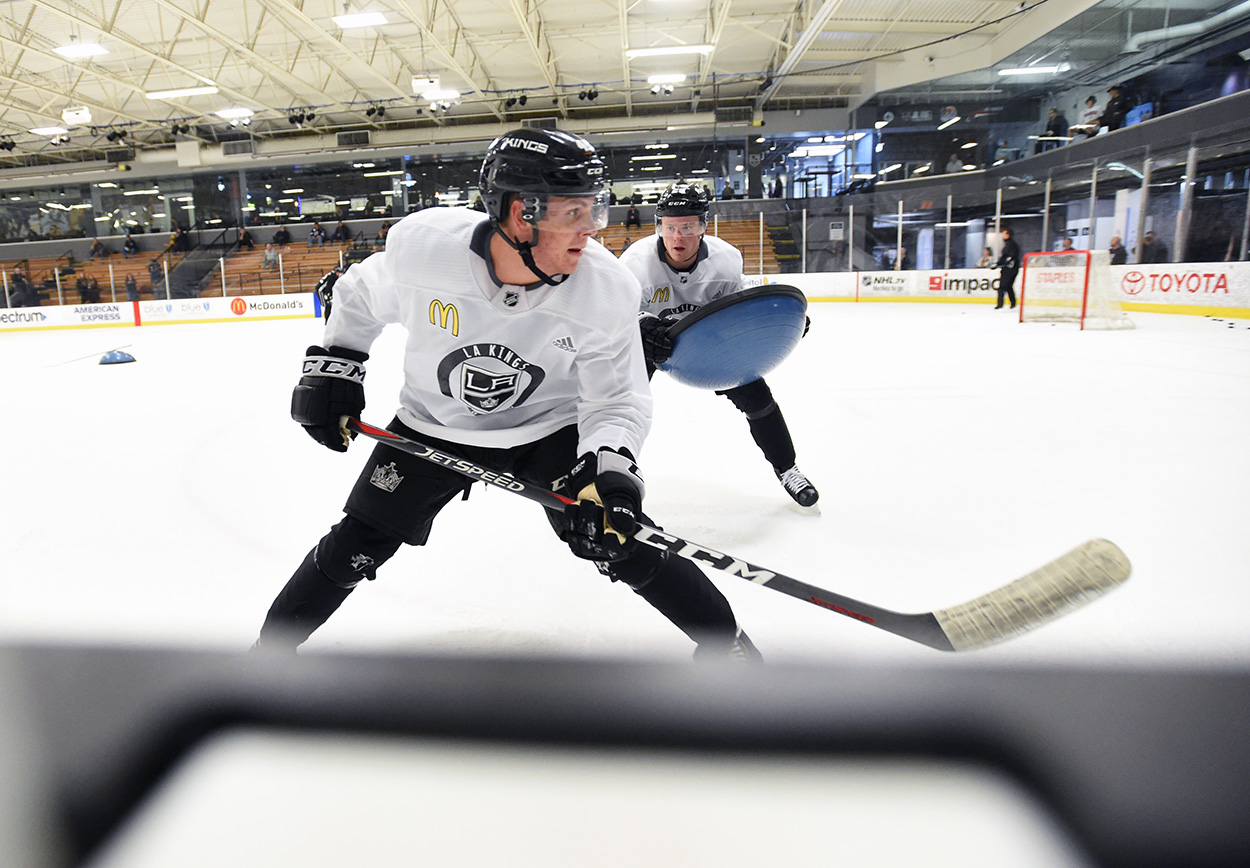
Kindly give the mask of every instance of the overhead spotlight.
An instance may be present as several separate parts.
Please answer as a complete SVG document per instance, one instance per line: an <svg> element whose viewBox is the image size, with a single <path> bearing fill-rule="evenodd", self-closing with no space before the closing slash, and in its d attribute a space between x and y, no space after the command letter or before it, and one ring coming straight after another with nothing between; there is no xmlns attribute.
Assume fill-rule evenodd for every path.
<svg viewBox="0 0 1250 868"><path fill-rule="evenodd" d="M591 101L595 100L598 97L599 93L597 89L591 88L587 93L587 99Z"/></svg>
<svg viewBox="0 0 1250 868"><path fill-rule="evenodd" d="M292 125L296 125L302 122L302 115L297 115L293 114L288 116L288 122Z"/></svg>
<svg viewBox="0 0 1250 868"><path fill-rule="evenodd" d="M510 97L505 100L505 108L510 108L514 107L517 103L517 99L514 97Z"/></svg>
<svg viewBox="0 0 1250 868"><path fill-rule="evenodd" d="M522 94L518 99L519 105L524 106L526 105L528 98L526 94Z"/></svg>
<svg viewBox="0 0 1250 868"><path fill-rule="evenodd" d="M378 106L376 114L380 118L385 116L385 111L386 111L384 106Z"/></svg>
<svg viewBox="0 0 1250 868"><path fill-rule="evenodd" d="M579 100L583 101L587 99L587 92L584 90L579 92L578 96Z"/></svg>
<svg viewBox="0 0 1250 868"><path fill-rule="evenodd" d="M310 111L305 114L305 121L310 122L314 121L316 117L315 112Z"/></svg>
<svg viewBox="0 0 1250 868"><path fill-rule="evenodd" d="M658 95L661 91L662 87L659 85L655 85L651 87L650 92L654 95Z"/></svg>

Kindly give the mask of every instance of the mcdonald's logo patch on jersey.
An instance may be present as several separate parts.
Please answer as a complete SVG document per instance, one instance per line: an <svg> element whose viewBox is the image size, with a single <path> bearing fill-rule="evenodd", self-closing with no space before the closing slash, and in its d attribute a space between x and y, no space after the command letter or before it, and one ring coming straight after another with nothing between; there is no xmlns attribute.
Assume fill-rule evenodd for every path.
<svg viewBox="0 0 1250 868"><path fill-rule="evenodd" d="M670 288L666 286L655 289L649 303L666 303L669 301L670 293Z"/></svg>
<svg viewBox="0 0 1250 868"><path fill-rule="evenodd" d="M458 310L454 304L444 305L440 300L436 299L431 302L429 309L429 319L430 323L446 330L450 325L450 330L453 336L459 336L459 321Z"/></svg>

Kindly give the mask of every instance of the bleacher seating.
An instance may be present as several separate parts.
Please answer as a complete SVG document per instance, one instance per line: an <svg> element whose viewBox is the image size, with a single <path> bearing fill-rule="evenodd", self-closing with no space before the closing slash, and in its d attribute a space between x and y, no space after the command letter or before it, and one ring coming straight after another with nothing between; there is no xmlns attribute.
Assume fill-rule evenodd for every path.
<svg viewBox="0 0 1250 868"><path fill-rule="evenodd" d="M282 247L282 268L262 268L264 248L261 244L250 250L238 249L225 257L225 279L228 295L277 294L283 292L311 292L323 274L338 265L353 245L327 243L319 248L297 242ZM147 269L150 253L127 259L117 251L94 260L80 260L73 263L73 273L63 273L68 263L65 257L26 260L26 275L40 288L61 269L61 296L66 304L79 303L79 297L75 287L78 276L95 277L99 284L101 301L125 300L125 275L134 274L142 298L154 296ZM758 219L718 220L709 226L709 234L716 234L743 252L745 274L759 274L761 266ZM641 230L615 223L600 231L597 238L615 254L620 255L627 235L635 242L652 235L653 227L648 223ZM762 255L763 273L778 273L778 255L770 233L765 231ZM219 264L206 276L200 294L206 297L220 297L222 293L222 276ZM45 304L58 304L58 297L55 289L46 290ZM17 262L11 260L0 264L9 273ZM169 263L172 270L179 259Z"/></svg>
<svg viewBox="0 0 1250 868"><path fill-rule="evenodd" d="M293 243L280 248L282 267L262 268L265 247L258 245L252 250L238 250L225 259L225 278L227 295L278 294L284 292L311 292L324 274L340 264L341 256L351 249L351 244L332 244L328 242L322 247L309 247L303 243ZM201 296L222 296L222 277L219 267L210 272L205 281Z"/></svg>

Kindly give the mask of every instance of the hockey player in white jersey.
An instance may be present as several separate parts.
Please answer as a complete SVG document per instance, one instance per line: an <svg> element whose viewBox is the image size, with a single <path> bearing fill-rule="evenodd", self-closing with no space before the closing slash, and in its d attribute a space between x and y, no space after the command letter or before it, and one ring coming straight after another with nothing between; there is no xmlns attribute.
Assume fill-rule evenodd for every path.
<svg viewBox="0 0 1250 868"><path fill-rule="evenodd" d="M586 140L560 131L521 128L494 140L484 160L479 184L488 215L469 209L428 209L405 217L389 231L385 249L350 268L334 285L334 314L326 323L323 345L309 348L292 400L292 415L313 438L335 451L346 451L351 439L340 426L341 416L359 416L365 405L363 382L369 348L387 323L399 323L408 330L400 405L390 430L578 499L563 512L547 512L553 528L577 556L591 560L611 579L626 584L697 643L695 655L755 660L760 655L737 624L727 600L694 564L631 539L642 514L644 483L635 462L650 426L651 398L636 324L638 282L593 236L606 224L608 191L604 164ZM403 544L423 545L440 510L472 484L452 471L379 443L348 497L344 518L313 548L273 602L256 646L297 647Z"/></svg>
<svg viewBox="0 0 1250 868"><path fill-rule="evenodd" d="M708 199L701 187L679 182L669 187L659 198L655 212L657 232L653 239L643 239L621 254L621 261L640 280L642 291L639 323L649 375L670 356L673 345L668 329L683 316L712 301L742 290L743 264L742 254L732 245L716 237L705 236L709 207ZM803 507L813 506L820 493L797 467L795 446L782 413L763 377L740 386L716 392L729 398L747 418L751 434L788 494Z"/></svg>

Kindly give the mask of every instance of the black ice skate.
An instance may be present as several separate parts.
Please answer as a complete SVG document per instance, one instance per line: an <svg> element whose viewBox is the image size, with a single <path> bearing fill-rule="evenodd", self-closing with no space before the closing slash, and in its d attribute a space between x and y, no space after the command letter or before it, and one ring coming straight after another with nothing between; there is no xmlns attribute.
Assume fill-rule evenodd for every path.
<svg viewBox="0 0 1250 868"><path fill-rule="evenodd" d="M819 492L795 465L784 471L777 473L777 477L787 492L800 506L809 507L815 504L819 498Z"/></svg>

